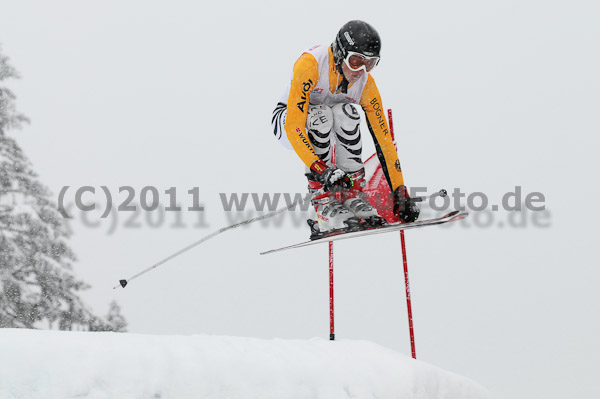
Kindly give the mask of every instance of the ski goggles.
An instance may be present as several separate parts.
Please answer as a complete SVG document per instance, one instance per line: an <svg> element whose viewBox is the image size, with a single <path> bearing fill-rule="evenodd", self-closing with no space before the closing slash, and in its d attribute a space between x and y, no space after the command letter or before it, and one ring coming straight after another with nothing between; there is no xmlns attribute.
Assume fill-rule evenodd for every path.
<svg viewBox="0 0 600 399"><path fill-rule="evenodd" d="M355 52L349 51L345 59L344 60L348 68L353 71L358 71L362 69L366 72L370 72L378 63L380 59L380 56L375 56L369 57L359 53Z"/></svg>

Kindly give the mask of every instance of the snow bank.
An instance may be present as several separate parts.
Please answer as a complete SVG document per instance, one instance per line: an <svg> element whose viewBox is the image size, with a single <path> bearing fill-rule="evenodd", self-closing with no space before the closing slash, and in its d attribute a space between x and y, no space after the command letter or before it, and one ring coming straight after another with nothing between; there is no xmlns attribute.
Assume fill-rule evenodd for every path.
<svg viewBox="0 0 600 399"><path fill-rule="evenodd" d="M477 384L467 379L366 341L341 340L334 342L322 339L300 340L264 340L251 338L208 336L157 336L116 333L67 332L12 329L0 329L0 398L90 398L149 399L188 398L259 399L314 398L335 399L358 398L488 398L488 393Z"/></svg>

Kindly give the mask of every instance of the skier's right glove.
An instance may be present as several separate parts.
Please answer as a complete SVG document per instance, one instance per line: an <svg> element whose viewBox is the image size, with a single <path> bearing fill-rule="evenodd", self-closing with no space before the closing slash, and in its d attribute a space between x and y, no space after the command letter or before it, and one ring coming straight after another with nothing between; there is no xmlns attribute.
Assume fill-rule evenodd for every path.
<svg viewBox="0 0 600 399"><path fill-rule="evenodd" d="M400 219L405 222L413 222L417 220L420 214L420 210L416 203L421 199L410 199L406 186L402 185L397 188L394 192L394 214Z"/></svg>
<svg viewBox="0 0 600 399"><path fill-rule="evenodd" d="M353 181L345 172L340 169L332 167L328 167L323 160L318 160L312 163L310 168L317 176L319 181L327 190L331 190L335 188L351 189L353 186Z"/></svg>

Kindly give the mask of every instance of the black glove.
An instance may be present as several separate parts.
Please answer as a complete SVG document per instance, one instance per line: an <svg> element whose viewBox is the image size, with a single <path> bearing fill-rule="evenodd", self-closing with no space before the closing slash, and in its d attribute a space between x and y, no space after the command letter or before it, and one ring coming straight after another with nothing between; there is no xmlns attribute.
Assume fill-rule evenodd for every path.
<svg viewBox="0 0 600 399"><path fill-rule="evenodd" d="M340 169L332 167L328 167L323 160L317 160L312 164L310 169L316 174L319 181L327 190L331 190L336 187L339 187L345 189L351 189L353 186L353 181L345 172Z"/></svg>
<svg viewBox="0 0 600 399"><path fill-rule="evenodd" d="M400 219L405 222L413 222L417 220L419 216L420 210L416 203L422 199L419 198L411 199L408 194L407 187L402 185L397 188L394 192L394 214Z"/></svg>

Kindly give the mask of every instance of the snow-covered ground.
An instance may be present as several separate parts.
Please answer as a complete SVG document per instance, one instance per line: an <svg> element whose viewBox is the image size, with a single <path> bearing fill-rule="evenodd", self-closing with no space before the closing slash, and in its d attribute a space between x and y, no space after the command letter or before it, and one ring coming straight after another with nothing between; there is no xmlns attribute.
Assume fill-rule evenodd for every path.
<svg viewBox="0 0 600 399"><path fill-rule="evenodd" d="M1 329L0 334L0 398L137 398L196 398L258 398L262 399L307 398L378 398L488 398L488 392L473 381L367 341L343 340L332 342L324 339L298 340L264 339L215 336L161 336L115 333L68 332L12 329Z"/></svg>

